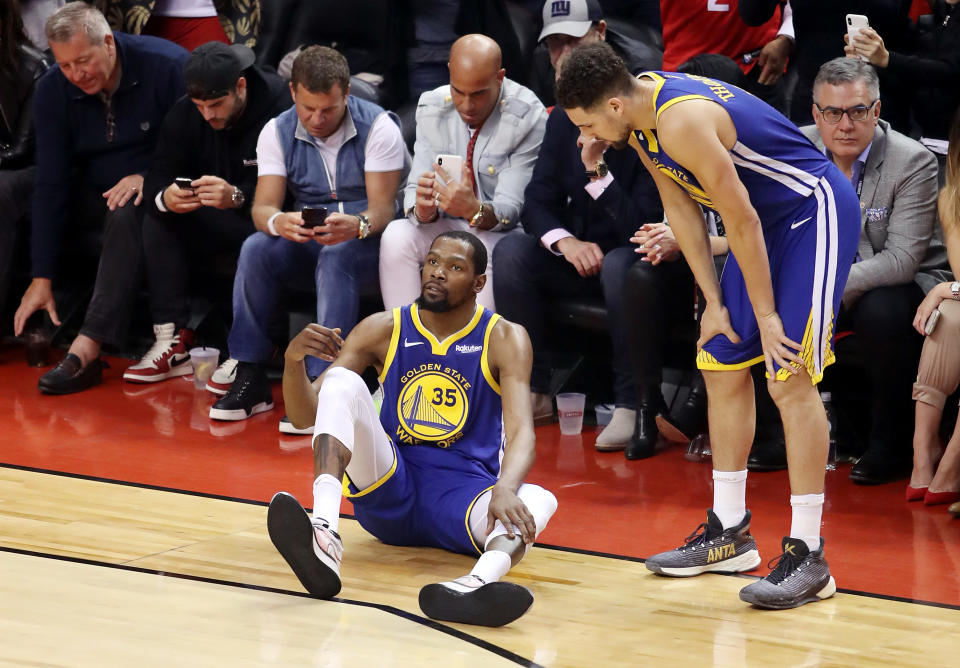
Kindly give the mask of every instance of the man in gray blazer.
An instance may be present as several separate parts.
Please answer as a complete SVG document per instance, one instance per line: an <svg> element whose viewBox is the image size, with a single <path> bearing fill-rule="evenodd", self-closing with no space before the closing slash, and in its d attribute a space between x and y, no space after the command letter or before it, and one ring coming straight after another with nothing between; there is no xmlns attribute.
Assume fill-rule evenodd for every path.
<svg viewBox="0 0 960 668"><path fill-rule="evenodd" d="M861 201L862 225L857 257L847 280L836 331L853 331L864 352L872 388L872 420L867 450L851 470L851 479L864 484L884 483L907 475L911 468L913 412L911 393L923 340L912 327L912 320L927 290L945 279L947 260L937 221L937 164L935 156L919 143L891 129L888 123L880 119L879 82L874 68L856 59L838 58L823 64L815 81L813 114L816 125L802 130L851 179Z"/></svg>
<svg viewBox="0 0 960 668"><path fill-rule="evenodd" d="M531 177L545 130L547 113L533 92L505 77L499 45L488 37L474 34L462 37L451 47L449 64L450 84L422 94L418 103L413 164L404 193L404 218L392 221L382 236L380 256L380 285L386 309L409 304L421 294L420 265L436 235L453 229L468 230L481 239L492 258L495 244L517 225L525 188ZM488 281L479 296L479 303L494 310L493 288L495 266L487 269ZM463 162L462 170L436 164L440 154L459 156Z"/></svg>

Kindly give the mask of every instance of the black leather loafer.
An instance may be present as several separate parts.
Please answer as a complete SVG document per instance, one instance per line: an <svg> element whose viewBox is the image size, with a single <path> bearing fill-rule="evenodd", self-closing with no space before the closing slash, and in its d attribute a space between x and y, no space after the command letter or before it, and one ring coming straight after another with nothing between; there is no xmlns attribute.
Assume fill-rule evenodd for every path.
<svg viewBox="0 0 960 668"><path fill-rule="evenodd" d="M79 392L100 384L103 380L102 373L103 363L99 357L84 366L76 355L68 352L58 365L41 377L38 383L38 388L42 393L54 395L61 395Z"/></svg>

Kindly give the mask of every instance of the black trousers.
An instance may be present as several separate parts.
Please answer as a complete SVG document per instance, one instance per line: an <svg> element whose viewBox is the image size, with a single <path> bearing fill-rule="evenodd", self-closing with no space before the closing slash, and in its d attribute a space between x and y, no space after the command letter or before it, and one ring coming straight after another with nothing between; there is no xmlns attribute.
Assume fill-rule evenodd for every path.
<svg viewBox="0 0 960 668"><path fill-rule="evenodd" d="M149 289L151 314L154 323L174 323L178 329L186 326L189 315L190 282L198 280L198 276L214 259L222 266L230 264L235 272L237 259L244 240L256 230L248 213L204 207L191 213L162 215L151 212L144 215L143 230L143 241L145 253L145 267Z"/></svg>
<svg viewBox="0 0 960 668"><path fill-rule="evenodd" d="M912 387L916 377L924 338L911 326L918 307L925 295L915 282L902 285L878 287L866 293L848 309L842 308L837 321L836 331L852 331L866 361L865 373L871 390L871 421L867 448L891 455L907 457L912 450L912 438L914 426L914 407L912 397Z"/></svg>
<svg viewBox="0 0 960 668"><path fill-rule="evenodd" d="M680 259L672 262L663 262L655 266L645 262L635 262L627 273L623 296L623 310L629 338L630 357L639 401L654 401L658 398L667 344L678 324L693 319L695 284L691 270L684 260Z"/></svg>
<svg viewBox="0 0 960 668"><path fill-rule="evenodd" d="M608 329L613 346L614 395L617 406L632 407L636 404L636 394L629 367L628 343L622 308L623 302L622 292L627 269L637 258L631 246L612 249L604 257L600 275L583 278L563 256L556 256L542 247L538 239L524 233L510 233L498 242L494 250L494 263L497 269L494 285L494 294L498 312L509 320L524 325L530 336L535 354L535 367L531 383L534 390L546 392L545 379L549 370L541 368L539 353L545 349L547 336L549 299L586 296L602 298L606 304Z"/></svg>
<svg viewBox="0 0 960 668"><path fill-rule="evenodd" d="M35 173L34 166L22 169L12 170L0 170L0 224L0 313L4 313L7 303L11 277L15 264L14 253L20 239L28 231L30 205Z"/></svg>

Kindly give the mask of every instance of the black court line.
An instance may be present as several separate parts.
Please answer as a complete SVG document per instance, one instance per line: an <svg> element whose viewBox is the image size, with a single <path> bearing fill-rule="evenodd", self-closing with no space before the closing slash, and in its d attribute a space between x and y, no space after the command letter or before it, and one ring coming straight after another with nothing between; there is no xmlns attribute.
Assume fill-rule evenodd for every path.
<svg viewBox="0 0 960 668"><path fill-rule="evenodd" d="M241 503L266 507L270 503L262 501L194 491L87 475L0 462L0 468L5 468L127 486ZM960 610L960 604L953 604L843 588L837 588L838 593L946 609ZM645 558L537 542L536 547L551 550L637 563L645 563ZM717 575L757 579L758 576L740 573ZM353 515L341 512L341 518L356 519Z"/></svg>
<svg viewBox="0 0 960 668"><path fill-rule="evenodd" d="M20 555L125 571L225 586L322 601L306 593L265 586L147 568L47 553L4 546L0 545L0 551ZM338 597L334 597L328 601L344 604L375 609L413 622L448 635L492 653L519 665L529 668L544 668L543 666L499 646L433 620L387 605Z"/></svg>

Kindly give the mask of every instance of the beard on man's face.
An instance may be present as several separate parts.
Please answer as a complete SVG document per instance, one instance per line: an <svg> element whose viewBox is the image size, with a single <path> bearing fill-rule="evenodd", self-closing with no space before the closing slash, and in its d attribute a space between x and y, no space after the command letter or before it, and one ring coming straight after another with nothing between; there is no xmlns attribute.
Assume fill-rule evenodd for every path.
<svg viewBox="0 0 960 668"><path fill-rule="evenodd" d="M422 291L421 294L415 301L418 308L425 311L429 311L439 313L450 311L453 307L446 296L441 298L431 299L425 296L425 295Z"/></svg>

